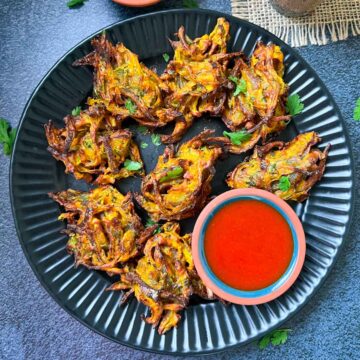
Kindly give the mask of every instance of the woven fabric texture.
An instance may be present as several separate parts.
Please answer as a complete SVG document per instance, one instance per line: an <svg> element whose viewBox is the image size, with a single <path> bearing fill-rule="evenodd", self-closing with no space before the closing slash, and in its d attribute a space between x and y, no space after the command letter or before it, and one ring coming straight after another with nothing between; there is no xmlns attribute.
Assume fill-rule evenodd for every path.
<svg viewBox="0 0 360 360"><path fill-rule="evenodd" d="M296 17L287 17L277 12L272 6L268 0L232 0L232 13L236 16L256 24L266 29L279 37L292 46L297 47L308 45L323 45L328 43L346 39L350 36L360 35L360 0L323 0L316 8L313 12L308 15Z"/></svg>

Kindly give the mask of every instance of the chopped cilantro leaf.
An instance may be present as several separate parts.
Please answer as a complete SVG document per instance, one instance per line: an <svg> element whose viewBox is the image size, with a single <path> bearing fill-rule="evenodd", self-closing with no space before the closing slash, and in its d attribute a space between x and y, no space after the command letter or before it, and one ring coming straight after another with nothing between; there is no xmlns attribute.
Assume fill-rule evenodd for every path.
<svg viewBox="0 0 360 360"><path fill-rule="evenodd" d="M290 96L289 96L286 103L286 110L290 115L294 116L301 113L304 108L304 104L301 102L300 97L298 94L294 94Z"/></svg>
<svg viewBox="0 0 360 360"><path fill-rule="evenodd" d="M288 191L290 189L291 185L289 178L289 176L282 176L279 181L279 190L281 190L283 192Z"/></svg>
<svg viewBox="0 0 360 360"><path fill-rule="evenodd" d="M76 116L80 115L81 109L81 108L82 107L79 106L75 107L73 110L72 108L71 114L72 116Z"/></svg>
<svg viewBox="0 0 360 360"><path fill-rule="evenodd" d="M77 7L75 6L80 6L84 5L84 2L88 0L71 0L67 2L67 6L70 8Z"/></svg>
<svg viewBox="0 0 360 360"><path fill-rule="evenodd" d="M3 146L3 151L5 155L9 155L11 154L17 131L16 128L11 129L9 123L5 119L1 118L0 119L0 142Z"/></svg>
<svg viewBox="0 0 360 360"><path fill-rule="evenodd" d="M167 172L165 176L164 176L159 179L159 183L162 183L171 180L179 178L183 173L184 171L182 167L181 166L177 166Z"/></svg>
<svg viewBox="0 0 360 360"><path fill-rule="evenodd" d="M130 171L136 171L142 168L142 164L139 162L133 161L129 159L126 159L124 163L124 168Z"/></svg>
<svg viewBox="0 0 360 360"><path fill-rule="evenodd" d="M198 2L195 0L183 0L183 7L186 8L199 8Z"/></svg>
<svg viewBox="0 0 360 360"><path fill-rule="evenodd" d="M239 130L241 131L233 132L229 132L225 131L224 130L223 135L227 137L231 140L232 144L236 145L240 145L251 138L251 134L249 133L245 130Z"/></svg>
<svg viewBox="0 0 360 360"><path fill-rule="evenodd" d="M245 80L244 79L240 79L234 76L229 76L229 80L230 80L235 83L236 87L234 92L233 95L233 96L237 96L241 93L243 93L245 94L247 90L247 85Z"/></svg>
<svg viewBox="0 0 360 360"><path fill-rule="evenodd" d="M128 99L125 102L125 108L129 111L130 115L136 114L135 113L137 109L137 106L134 104L132 100Z"/></svg>
<svg viewBox="0 0 360 360"><path fill-rule="evenodd" d="M360 121L360 97L359 97L356 102L355 109L354 107L353 117L355 121Z"/></svg>
<svg viewBox="0 0 360 360"><path fill-rule="evenodd" d="M148 218L145 225L146 228L151 227L155 225L157 225L157 228L153 231L153 235L157 234L161 232L161 228L160 224L159 224L150 218Z"/></svg>
<svg viewBox="0 0 360 360"><path fill-rule="evenodd" d="M285 344L288 339L288 333L292 330L288 329L277 329L279 330L275 330L269 334L266 335L258 341L258 346L261 350L267 347L270 343L274 346Z"/></svg>
<svg viewBox="0 0 360 360"><path fill-rule="evenodd" d="M138 126L137 129L140 134L145 135L148 131L147 127L146 127L142 125L140 126Z"/></svg>
<svg viewBox="0 0 360 360"><path fill-rule="evenodd" d="M151 137L152 143L156 146L162 145L161 144L161 139L159 134L152 134Z"/></svg>

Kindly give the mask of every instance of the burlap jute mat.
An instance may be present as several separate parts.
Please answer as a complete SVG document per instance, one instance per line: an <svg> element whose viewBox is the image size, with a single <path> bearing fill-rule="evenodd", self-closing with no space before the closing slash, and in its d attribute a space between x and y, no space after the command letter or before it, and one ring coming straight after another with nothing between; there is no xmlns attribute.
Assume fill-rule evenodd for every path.
<svg viewBox="0 0 360 360"><path fill-rule="evenodd" d="M232 0L232 13L236 16L256 24L266 29L279 37L292 46L297 47L312 44L319 45L323 45L331 41L337 41L346 39L350 36L360 35L360 0L325 0L318 6L314 12L306 16L292 18L281 15L273 8L267 0Z"/></svg>

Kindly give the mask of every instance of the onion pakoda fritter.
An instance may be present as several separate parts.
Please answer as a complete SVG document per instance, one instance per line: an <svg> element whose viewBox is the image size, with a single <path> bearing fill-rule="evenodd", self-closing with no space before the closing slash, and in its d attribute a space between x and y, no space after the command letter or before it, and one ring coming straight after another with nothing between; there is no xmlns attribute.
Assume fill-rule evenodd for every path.
<svg viewBox="0 0 360 360"><path fill-rule="evenodd" d="M228 93L225 109L222 114L222 118L226 126L233 131L246 131L249 135L246 140L239 144L234 144L227 141L230 146L230 151L234 153L241 153L253 148L260 139L264 142L268 135L283 130L290 119L290 115L286 115L285 104L288 88L283 79L284 71L284 57L280 47L273 44L265 45L259 42L250 60L250 66L241 58L236 59L235 64L228 77L236 84L236 90Z"/></svg>
<svg viewBox="0 0 360 360"><path fill-rule="evenodd" d="M170 42L174 49L174 59L170 61L161 78L169 88L169 93L165 99L165 105L179 112L183 115L176 119L174 131L171 135L164 135L161 140L165 143L176 143L191 125L194 119L205 113L215 116L220 116L223 109L226 98L226 89L234 87L227 77L226 71L228 60L240 53L226 54L226 45L229 38L229 23L223 18L219 18L215 27L212 32L194 40L190 39L185 33L184 27L180 28L177 34L179 40Z"/></svg>
<svg viewBox="0 0 360 360"><path fill-rule="evenodd" d="M143 164L138 147L132 138L132 133L126 129L119 129L115 118L104 109L96 106L91 106L88 110L82 111L76 116L68 115L64 120L65 124L65 128L56 128L51 121L45 125L45 129L47 140L49 145L48 149L55 158L63 162L66 168L66 173L73 173L76 179L82 179L88 182L94 181L96 183L101 184L114 183L115 179L125 178L137 174L144 175ZM130 161L137 166L131 168L124 166L126 161Z"/></svg>
<svg viewBox="0 0 360 360"><path fill-rule="evenodd" d="M178 223L168 222L163 225L158 232L151 237L146 243L143 251L144 255L139 260L136 265L126 265L123 270L120 276L120 281L113 284L109 289L112 290L129 290L124 296L122 302L125 302L131 294L134 294L138 301L150 308L151 315L144 319L147 323L158 327L159 334L163 334L177 325L180 319L179 312L187 306L190 296L195 294L209 300L216 298L210 289L206 288L198 276L193 262L191 248L191 234L180 236L180 227Z"/></svg>
<svg viewBox="0 0 360 360"><path fill-rule="evenodd" d="M307 132L309 133L300 134L290 142L286 143L278 141L256 147L253 155L246 161L238 165L232 172L228 174L227 183L231 188L257 188L266 190L273 193L283 199L301 202L307 198L311 189L321 178L324 172L329 148L329 144L323 152L312 147L322 139L314 132Z"/></svg>
<svg viewBox="0 0 360 360"><path fill-rule="evenodd" d="M76 266L83 265L90 269L106 271L111 275L121 273L120 265L139 255L143 247L144 242L152 235L153 228L144 229L140 219L134 210L134 206L130 192L125 196L111 186L103 186L87 192L83 192L70 189L62 192L49 194L49 196L60 204L67 211L60 215L58 219L67 221L67 227L65 231L69 236L67 247L68 252L74 255Z"/></svg>
<svg viewBox="0 0 360 360"><path fill-rule="evenodd" d="M175 153L174 147L170 146L165 149L164 154L159 157L157 164L154 170L144 177L141 188L141 194L135 194L135 197L140 206L144 208L152 219L156 221L161 220L180 220L196 215L204 206L208 200L208 197L211 191L211 181L215 173L214 163L222 153L222 149L216 144L216 138L208 137L214 132L210 130L205 130L197 136L182 144Z"/></svg>
<svg viewBox="0 0 360 360"><path fill-rule="evenodd" d="M125 47L122 43L114 45L106 39L106 35L104 34L92 40L94 51L83 58L75 61L74 65L89 65L94 67L94 97L88 100L89 105L100 104L105 106L107 110L115 116L117 121L120 122L129 116L142 124L151 127L156 127L163 126L168 122L174 120L179 113L169 108L164 108L163 97L163 91L168 90L167 86L154 71L151 70L138 60L138 56Z"/></svg>

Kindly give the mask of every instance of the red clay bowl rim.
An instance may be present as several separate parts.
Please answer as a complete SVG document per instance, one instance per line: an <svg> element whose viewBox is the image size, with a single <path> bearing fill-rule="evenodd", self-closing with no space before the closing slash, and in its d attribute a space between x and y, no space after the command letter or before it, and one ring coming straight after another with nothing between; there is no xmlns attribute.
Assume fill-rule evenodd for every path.
<svg viewBox="0 0 360 360"><path fill-rule="evenodd" d="M161 1L162 0L113 0L114 2L125 6L136 7L143 7L153 5Z"/></svg>
<svg viewBox="0 0 360 360"><path fill-rule="evenodd" d="M196 269L200 277L208 288L212 290L217 295L223 299L237 304L246 305L257 305L271 301L285 293L291 287L298 277L300 273L305 260L306 244L305 235L302 224L293 209L283 200L271 193L263 190L250 188L251 189L237 189L228 191L218 196L209 203L201 212L195 224L192 236L192 253ZM287 220L296 234L297 252L294 265L290 273L283 283L269 293L264 295L249 297L245 297L229 293L215 284L209 275L210 270L200 259L200 252L204 250L201 249L200 240L203 230L203 226L210 215L225 202L242 197L253 197L259 200L263 199L268 203L272 203L278 208L287 216ZM220 279L217 278L217 281L222 283Z"/></svg>

